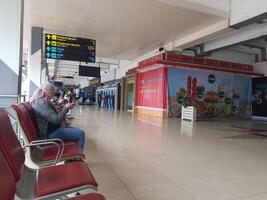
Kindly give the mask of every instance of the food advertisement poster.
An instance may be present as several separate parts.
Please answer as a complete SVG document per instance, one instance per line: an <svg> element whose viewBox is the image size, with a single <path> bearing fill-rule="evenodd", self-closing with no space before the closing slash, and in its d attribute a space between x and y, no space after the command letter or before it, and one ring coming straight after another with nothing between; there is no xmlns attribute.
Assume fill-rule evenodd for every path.
<svg viewBox="0 0 267 200"><path fill-rule="evenodd" d="M168 109L169 117L181 117L181 110L182 106L195 106L197 109L197 113L198 117L234 116L248 118L251 116L251 77L234 75L220 72L200 71L174 68L168 67Z"/></svg>

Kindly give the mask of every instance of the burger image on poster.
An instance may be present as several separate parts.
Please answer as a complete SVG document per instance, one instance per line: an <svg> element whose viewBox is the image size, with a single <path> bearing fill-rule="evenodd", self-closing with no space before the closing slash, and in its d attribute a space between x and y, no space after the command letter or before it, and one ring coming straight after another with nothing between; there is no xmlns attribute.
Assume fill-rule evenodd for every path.
<svg viewBox="0 0 267 200"><path fill-rule="evenodd" d="M184 105L186 96L187 96L187 94L186 90L182 87L176 92L177 101L179 105Z"/></svg>
<svg viewBox="0 0 267 200"><path fill-rule="evenodd" d="M196 87L197 97L198 100L203 100L204 98L205 87L203 86L198 86Z"/></svg>

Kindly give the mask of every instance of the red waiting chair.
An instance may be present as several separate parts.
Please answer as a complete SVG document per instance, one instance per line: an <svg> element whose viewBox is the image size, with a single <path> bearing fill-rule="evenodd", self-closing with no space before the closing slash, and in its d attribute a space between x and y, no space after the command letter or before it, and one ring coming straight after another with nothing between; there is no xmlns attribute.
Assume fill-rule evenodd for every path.
<svg viewBox="0 0 267 200"><path fill-rule="evenodd" d="M2 191L1 194L1 199L6 200L13 200L15 199L16 187L16 182L11 170L10 169L1 151L0 152L0 172L1 176L0 183L0 187ZM70 200L105 200L104 196L100 194L96 193L88 193L90 194L81 195L76 197L70 198Z"/></svg>
<svg viewBox="0 0 267 200"><path fill-rule="evenodd" d="M34 181L34 188L32 192L33 197L25 197L22 192L16 195L20 198L49 199L54 199L79 191L87 189L91 189L96 190L98 185L96 181L88 167L87 164L81 161L76 161L61 165L49 167L36 170L36 175L35 173L33 179L27 181L33 183ZM25 159L24 151L18 139L17 138L10 122L10 120L7 114L4 110L0 109L0 149L13 175L16 182L20 181L24 182L21 179L27 169L24 165ZM23 191L27 191L29 194L29 188L27 188ZM26 185L25 184L21 184L22 187Z"/></svg>
<svg viewBox="0 0 267 200"><path fill-rule="evenodd" d="M31 115L30 105L26 103L22 104L12 105L11 107L15 112L15 117L19 126L19 129L22 136L23 140L26 145L31 144L41 144L36 148L31 148L31 151L27 151L27 156L35 163L42 166L53 163L56 157L60 157L61 161L73 159L84 159L84 155L81 149L77 142L71 141L63 141L59 139L38 140L38 132Z"/></svg>
<svg viewBox="0 0 267 200"><path fill-rule="evenodd" d="M8 166L8 165L1 152L0 150L0 172L1 176L0 183L0 187L2 191L1 194L1 198L5 200L13 200L15 195L16 188L15 184L15 180L11 171Z"/></svg>
<svg viewBox="0 0 267 200"><path fill-rule="evenodd" d="M70 198L70 200L105 200L105 197L102 195L98 193L88 193L90 194L81 195L76 197Z"/></svg>

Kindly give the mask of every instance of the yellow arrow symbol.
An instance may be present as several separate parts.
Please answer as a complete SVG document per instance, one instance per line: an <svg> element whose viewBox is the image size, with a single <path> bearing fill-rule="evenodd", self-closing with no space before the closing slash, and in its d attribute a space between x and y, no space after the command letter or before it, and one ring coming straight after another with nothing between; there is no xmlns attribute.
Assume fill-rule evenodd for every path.
<svg viewBox="0 0 267 200"><path fill-rule="evenodd" d="M50 45L51 42L49 41L45 42L48 44L46 45Z"/></svg>
<svg viewBox="0 0 267 200"><path fill-rule="evenodd" d="M51 37L51 35L47 35L47 38L50 39Z"/></svg>

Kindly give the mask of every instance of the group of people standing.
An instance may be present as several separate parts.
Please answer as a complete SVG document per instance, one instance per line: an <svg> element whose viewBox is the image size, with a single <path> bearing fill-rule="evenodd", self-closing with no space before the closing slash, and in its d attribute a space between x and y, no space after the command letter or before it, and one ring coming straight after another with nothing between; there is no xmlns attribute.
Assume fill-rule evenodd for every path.
<svg viewBox="0 0 267 200"><path fill-rule="evenodd" d="M98 106L109 110L114 110L115 106L115 91L111 90L109 91L100 91L98 94Z"/></svg>

